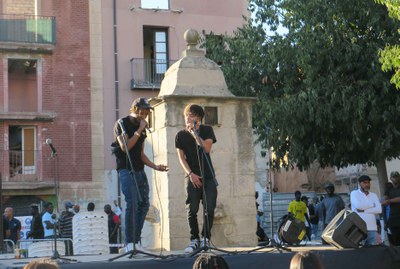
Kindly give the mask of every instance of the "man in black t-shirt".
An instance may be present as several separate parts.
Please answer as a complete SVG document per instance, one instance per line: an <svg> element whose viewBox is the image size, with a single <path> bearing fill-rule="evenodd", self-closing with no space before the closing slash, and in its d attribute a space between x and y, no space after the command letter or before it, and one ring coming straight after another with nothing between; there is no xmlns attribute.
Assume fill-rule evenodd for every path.
<svg viewBox="0 0 400 269"><path fill-rule="evenodd" d="M388 237L389 241L392 246L400 246L400 175L398 171L393 171L390 176L390 178L393 184L393 188L386 190L384 198L382 202L382 206L386 206L390 205L390 211L388 221Z"/></svg>
<svg viewBox="0 0 400 269"><path fill-rule="evenodd" d="M180 163L186 175L185 178L186 204L188 222L191 236L189 245L185 250L186 253L190 253L200 246L199 228L198 226L197 215L199 208L200 201L203 200L203 186L205 190L204 196L206 199L206 203L202 203L207 205L207 217L203 225L201 245L206 245L211 236L210 232L213 224L214 214L214 210L216 206L217 192L216 181L210 155L212 145L217 141L212 127L200 124L204 116L204 111L201 106L194 104L190 104L185 107L184 114L186 128L177 133L175 139L175 145Z"/></svg>
<svg viewBox="0 0 400 269"><path fill-rule="evenodd" d="M31 223L30 230L27 234L27 238L30 239L30 238L35 239L43 239L44 237L44 230L42 222L42 218L37 205L32 204L31 207L31 212L32 218Z"/></svg>
<svg viewBox="0 0 400 269"><path fill-rule="evenodd" d="M168 167L164 165L156 165L148 158L144 152L144 142L146 138L147 116L152 108L146 98L138 98L133 101L129 115L118 120L115 124L114 129L115 147L117 148L114 152L116 157L117 169L120 179L121 185L121 189L125 197L126 204L125 217L125 229L126 251L132 251L135 243L135 249L140 250L141 246L137 244L141 241L141 231L143 227L146 215L150 206L149 201L149 186L147 177L144 171L144 164L158 171L167 171ZM133 231L133 218L132 214L134 214L135 226L135 231ZM142 200L139 202L139 193ZM130 160L129 159L127 153L129 154Z"/></svg>

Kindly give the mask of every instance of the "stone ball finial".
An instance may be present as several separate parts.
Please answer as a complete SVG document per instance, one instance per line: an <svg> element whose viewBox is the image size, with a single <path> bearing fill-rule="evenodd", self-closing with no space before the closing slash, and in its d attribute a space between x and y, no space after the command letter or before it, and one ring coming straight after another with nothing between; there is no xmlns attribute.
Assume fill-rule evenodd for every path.
<svg viewBox="0 0 400 269"><path fill-rule="evenodd" d="M187 29L184 34L184 38L187 43L189 47L198 45L197 44L200 38L199 34L196 30L192 29Z"/></svg>

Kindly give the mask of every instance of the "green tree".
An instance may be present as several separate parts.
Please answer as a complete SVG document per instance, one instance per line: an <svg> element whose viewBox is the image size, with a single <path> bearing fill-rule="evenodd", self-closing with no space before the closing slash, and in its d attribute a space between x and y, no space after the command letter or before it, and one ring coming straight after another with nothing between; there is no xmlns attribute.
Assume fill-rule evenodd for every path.
<svg viewBox="0 0 400 269"><path fill-rule="evenodd" d="M400 46L396 44L392 45L387 45L384 49L380 51L380 61L382 64L382 70L387 72L394 71L394 73L391 79L391 83L393 83L398 90L400 87ZM376 0L377 3L383 4L387 6L390 16L400 21L400 0Z"/></svg>
<svg viewBox="0 0 400 269"><path fill-rule="evenodd" d="M253 122L256 132L264 146L268 143L272 146L277 157L275 167L296 165L301 169L307 168L316 160L324 167L333 165L340 167L360 163L365 163L377 166L382 191L387 180L385 160L400 156L400 94L389 82L391 73L381 72L378 52L388 44L395 44L399 38L397 31L400 25L389 17L384 7L371 0L346 0L336 1L314 0L301 1L297 0L250 0L249 8L254 15L244 26L236 31L233 37L224 36L222 41L211 34L205 43L208 57L220 63L229 88L236 95L258 97L258 101L254 107ZM283 26L287 31L283 34L276 30Z"/></svg>

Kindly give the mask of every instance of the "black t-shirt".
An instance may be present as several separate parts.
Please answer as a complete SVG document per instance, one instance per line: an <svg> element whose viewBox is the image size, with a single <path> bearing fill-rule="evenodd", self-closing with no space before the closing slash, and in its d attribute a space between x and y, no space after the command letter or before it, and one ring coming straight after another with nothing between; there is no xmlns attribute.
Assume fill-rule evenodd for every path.
<svg viewBox="0 0 400 269"><path fill-rule="evenodd" d="M187 162L191 170L197 175L201 176L200 165L204 167L204 178L209 179L213 178L214 171L209 153L203 154L202 147L198 146L193 136L185 128L177 133L175 140L175 147L179 149L183 150ZM203 125L199 125L199 137L204 140L211 139L215 144L216 139L212 126ZM198 153L200 157L200 161L199 163ZM206 159L204 157L205 154L207 159ZM207 160L209 161L209 165L207 161Z"/></svg>
<svg viewBox="0 0 400 269"><path fill-rule="evenodd" d="M309 212L310 216L310 220L311 224L318 224L319 220L317 213L315 209L314 205L310 204L308 207Z"/></svg>
<svg viewBox="0 0 400 269"><path fill-rule="evenodd" d="M388 225L392 227L400 227L400 203L392 203L394 204L390 204L390 212L388 221ZM385 196L389 197L389 199L400 197L400 187L393 187L385 192Z"/></svg>
<svg viewBox="0 0 400 269"><path fill-rule="evenodd" d="M10 229L8 220L3 216L3 239L6 239L6 231Z"/></svg>
<svg viewBox="0 0 400 269"><path fill-rule="evenodd" d="M147 135L144 129L139 139L134 146L129 152L133 167L133 171L142 171L144 168L144 164L141 158L141 154L142 146ZM122 118L122 124L130 139L139 128L141 122L133 123L130 121L129 116L125 116L127 117ZM124 152L120 151L122 153L116 155L117 170L124 169L131 169L129 162L129 160ZM117 121L114 127L114 135L115 137L121 134L122 132L121 128Z"/></svg>

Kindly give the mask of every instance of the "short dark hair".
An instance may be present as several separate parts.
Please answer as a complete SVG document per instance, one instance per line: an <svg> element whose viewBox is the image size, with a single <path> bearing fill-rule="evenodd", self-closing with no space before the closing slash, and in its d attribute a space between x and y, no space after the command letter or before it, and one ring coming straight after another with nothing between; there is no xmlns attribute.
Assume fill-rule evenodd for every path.
<svg viewBox="0 0 400 269"><path fill-rule="evenodd" d="M87 208L88 211L94 211L95 207L95 204L93 202L89 202L91 203L88 203Z"/></svg>
<svg viewBox="0 0 400 269"><path fill-rule="evenodd" d="M203 118L205 113L202 107L196 104L189 104L185 107L184 111L184 115L186 115L190 113L201 118L201 121Z"/></svg>
<svg viewBox="0 0 400 269"><path fill-rule="evenodd" d="M358 178L358 182L360 183L364 181L371 181L371 178L367 175L362 175Z"/></svg>

